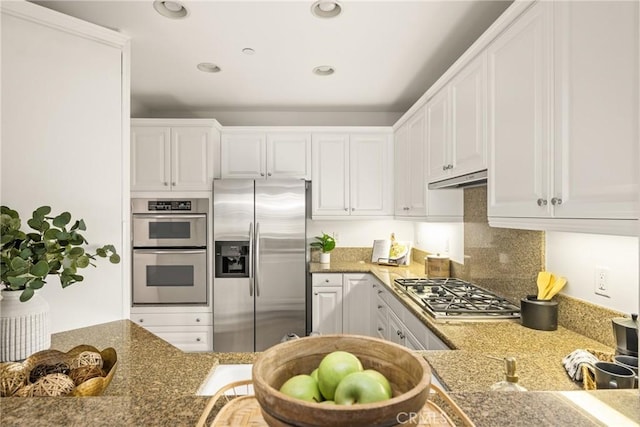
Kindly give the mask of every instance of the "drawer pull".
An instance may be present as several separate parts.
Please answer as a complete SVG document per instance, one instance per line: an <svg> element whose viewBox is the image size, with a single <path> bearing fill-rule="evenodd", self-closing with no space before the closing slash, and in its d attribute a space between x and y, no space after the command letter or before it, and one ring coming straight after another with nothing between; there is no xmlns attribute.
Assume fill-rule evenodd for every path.
<svg viewBox="0 0 640 427"><path fill-rule="evenodd" d="M377 292L378 294L382 294L384 292L382 290L378 290Z"/></svg>
<svg viewBox="0 0 640 427"><path fill-rule="evenodd" d="M377 330L379 332L383 332L384 330L384 328L380 327L378 327Z"/></svg>
<svg viewBox="0 0 640 427"><path fill-rule="evenodd" d="M199 338L196 338L196 341L199 342L201 341L201 338L197 337Z"/></svg>
<svg viewBox="0 0 640 427"><path fill-rule="evenodd" d="M140 320L139 318L139 323L143 323L144 321L144 320L142 317Z"/></svg>
<svg viewBox="0 0 640 427"><path fill-rule="evenodd" d="M200 318L196 318L195 320L196 322L200 322L201 321Z"/></svg>
<svg viewBox="0 0 640 427"><path fill-rule="evenodd" d="M378 305L377 307L378 309L382 309L384 307L382 305Z"/></svg>

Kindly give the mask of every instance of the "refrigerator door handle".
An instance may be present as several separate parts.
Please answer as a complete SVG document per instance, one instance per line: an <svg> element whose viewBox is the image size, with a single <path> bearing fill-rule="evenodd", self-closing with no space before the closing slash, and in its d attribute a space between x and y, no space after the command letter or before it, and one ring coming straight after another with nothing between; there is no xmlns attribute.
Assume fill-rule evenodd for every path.
<svg viewBox="0 0 640 427"><path fill-rule="evenodd" d="M260 225L257 221L255 229L256 233L255 240L255 255L254 278L256 298L260 296L260 289L259 284L260 268Z"/></svg>
<svg viewBox="0 0 640 427"><path fill-rule="evenodd" d="M249 227L249 255L248 260L249 258L249 295L253 298L254 285L253 272L254 274L253 267L253 244L254 246L253 239L254 235L253 230L253 222L250 222Z"/></svg>

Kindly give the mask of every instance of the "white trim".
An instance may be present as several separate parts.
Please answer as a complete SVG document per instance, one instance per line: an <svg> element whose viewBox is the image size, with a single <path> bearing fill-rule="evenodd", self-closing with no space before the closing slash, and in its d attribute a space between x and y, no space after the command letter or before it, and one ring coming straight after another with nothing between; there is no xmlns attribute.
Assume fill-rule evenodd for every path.
<svg viewBox="0 0 640 427"><path fill-rule="evenodd" d="M224 134L252 132L293 132L316 133L340 133L361 134L365 133L388 134L393 134L393 128L390 126L224 126L222 130Z"/></svg>
<svg viewBox="0 0 640 427"><path fill-rule="evenodd" d="M123 48L129 43L130 37L117 32L61 13L26 1L0 1L0 9L3 14L11 15L21 19L29 21L100 43L119 48Z"/></svg>
<svg viewBox="0 0 640 427"><path fill-rule="evenodd" d="M122 48L121 63L122 125L121 124L122 170L121 194L122 198L122 252L121 256L122 272L122 318L130 318L132 284L131 249L131 228L130 220L131 216L130 191L131 186L130 181L131 163L130 156L131 152L130 143L130 80L131 48L130 39L126 41Z"/></svg>
<svg viewBox="0 0 640 427"><path fill-rule="evenodd" d="M576 219L554 218L518 218L496 217L489 217L488 222L491 227L547 231L557 231L583 233L604 234L626 236L637 236L639 221L635 219Z"/></svg>
<svg viewBox="0 0 640 427"><path fill-rule="evenodd" d="M204 126L210 126L219 130L223 129L222 125L215 119L205 119L193 118L187 119L175 118L171 119L159 118L131 118L131 126L158 126L181 127Z"/></svg>

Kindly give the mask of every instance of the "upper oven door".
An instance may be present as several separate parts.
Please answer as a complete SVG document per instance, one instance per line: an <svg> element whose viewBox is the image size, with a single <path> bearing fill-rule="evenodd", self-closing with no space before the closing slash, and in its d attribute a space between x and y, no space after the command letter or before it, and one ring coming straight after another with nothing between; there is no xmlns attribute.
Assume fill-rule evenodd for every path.
<svg viewBox="0 0 640 427"><path fill-rule="evenodd" d="M133 247L206 247L207 235L207 223L206 214L134 214L132 220L133 242Z"/></svg>

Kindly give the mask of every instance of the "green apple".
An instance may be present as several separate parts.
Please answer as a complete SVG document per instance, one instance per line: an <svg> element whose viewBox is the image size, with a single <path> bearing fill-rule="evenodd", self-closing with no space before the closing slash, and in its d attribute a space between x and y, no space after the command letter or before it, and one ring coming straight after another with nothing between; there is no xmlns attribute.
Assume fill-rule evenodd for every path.
<svg viewBox="0 0 640 427"><path fill-rule="evenodd" d="M386 391L389 399L392 397L392 389L389 382L385 376L378 371L377 371L373 369L367 369L363 371L363 372L371 376L376 379L382 384Z"/></svg>
<svg viewBox="0 0 640 427"><path fill-rule="evenodd" d="M318 380L318 368L314 369L310 374L310 376L314 378L317 382Z"/></svg>
<svg viewBox="0 0 640 427"><path fill-rule="evenodd" d="M302 400L313 402L318 402L323 401L319 390L317 381L309 375L300 374L302 375L297 375L290 378L281 386L280 391L288 396Z"/></svg>
<svg viewBox="0 0 640 427"><path fill-rule="evenodd" d="M354 372L343 378L338 385L335 391L335 402L339 405L351 405L359 403L372 403L386 400L390 398L389 393L377 378L370 374L363 372Z"/></svg>
<svg viewBox="0 0 640 427"><path fill-rule="evenodd" d="M318 385L321 393L325 400L334 400L335 389L344 377L354 372L359 372L363 370L360 360L354 355L345 351L335 351L328 354L323 358L318 367Z"/></svg>

